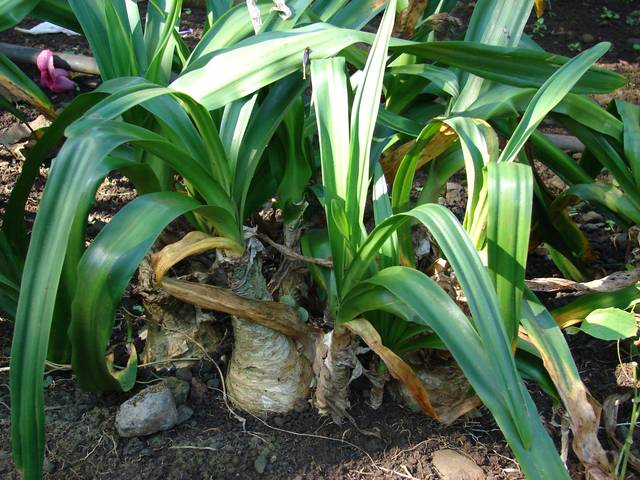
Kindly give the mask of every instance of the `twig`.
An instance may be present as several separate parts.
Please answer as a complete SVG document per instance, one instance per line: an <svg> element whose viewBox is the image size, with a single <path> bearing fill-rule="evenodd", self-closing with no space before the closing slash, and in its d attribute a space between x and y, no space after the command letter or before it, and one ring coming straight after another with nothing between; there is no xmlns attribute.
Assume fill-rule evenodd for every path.
<svg viewBox="0 0 640 480"><path fill-rule="evenodd" d="M182 446L172 446L168 448L171 449L182 449L199 450L218 451L219 449L213 447L199 446L184 445Z"/></svg>
<svg viewBox="0 0 640 480"><path fill-rule="evenodd" d="M186 362L197 361L202 360L202 358L196 357L187 357L185 358L169 359L150 362L138 365L138 368L141 368L159 364L162 364L178 362Z"/></svg>
<svg viewBox="0 0 640 480"><path fill-rule="evenodd" d="M313 257L304 256L285 246L274 242L271 238L264 234L255 234L260 240L264 240L266 242L280 253L285 256L292 259L305 262L315 264L327 268L333 268L333 263L331 260Z"/></svg>

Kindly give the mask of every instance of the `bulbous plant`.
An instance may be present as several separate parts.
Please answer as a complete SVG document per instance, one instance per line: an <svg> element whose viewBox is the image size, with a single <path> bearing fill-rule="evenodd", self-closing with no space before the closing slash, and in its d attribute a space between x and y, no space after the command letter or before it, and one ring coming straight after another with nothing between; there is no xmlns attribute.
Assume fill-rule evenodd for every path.
<svg viewBox="0 0 640 480"><path fill-rule="evenodd" d="M521 149L549 110L561 108L571 92L588 93L611 90L621 83L618 76L590 67L607 49L600 44L573 60L518 46L533 1L479 1L464 42L435 41L431 16L454 2L443 2L427 11L412 3L400 17L400 32L414 32L414 41L392 38L396 2L391 0L376 37L359 31L384 5L377 2L289 2L292 16L283 20L268 1L256 5L265 18L257 33L244 7L209 1L211 22L200 44L189 54L175 33L180 1L152 1L144 30L134 2L69 1L93 48L105 82L97 91L79 97L65 110L33 151L7 211L14 220L9 240L27 253L16 318L11 371L14 457L28 479L40 477L44 446L42 375L45 359L70 359L81 387L95 391L131 389L135 379L137 354L130 344L128 365L117 369L106 352L114 320L114 310L135 270L164 228L175 218L185 214L195 231L153 255L156 283L176 298L232 315L236 343L228 374L230 399L250 411L285 410L308 396L311 373L306 355L320 335L323 350L316 368L316 401L321 410L339 419L346 414L349 371L339 361L352 359L353 334L361 336L383 359L392 374L408 384L425 411L446 422L482 401L490 409L529 478L567 478L567 474L521 380L523 351L534 359L527 372L563 400L572 417L578 456L596 474L607 475L609 466L596 437L595 415L560 331L550 315L523 286L534 186L532 174ZM327 290L327 319L334 328L328 335L310 328L290 306L270 300L245 221L263 201L276 195L293 204L299 201L310 176L310 163L301 146L314 139L313 122L317 122L327 234L313 232L302 241L309 256L331 256L332 269L310 267ZM462 398L449 418L399 355L434 343L450 350L475 392ZM428 228L452 267L469 306L456 304L433 280L415 268L409 228L417 220ZM85 250L87 216L101 181L115 169L131 179L139 196L122 209ZM501 154L494 129L473 107L498 83L532 92ZM171 266L188 256L214 249L227 278L225 288L166 277ZM443 207L427 202L452 173L465 167L471 194L463 226ZM63 135L67 138L52 167L29 243L21 210L40 163ZM416 169L427 163L431 169L421 205L411 209L410 194ZM306 61L311 63L313 113L306 115ZM267 400L260 393L267 377L288 380L282 396L277 379ZM372 179L374 230L365 229L365 211ZM345 62L362 71L352 77L353 101L351 105ZM373 44L368 58L356 43ZM498 221L505 216L518 220L507 228ZM409 144L394 151L388 147L398 140ZM394 184L390 197L384 177ZM486 267L477 251L486 250Z"/></svg>
<svg viewBox="0 0 640 480"><path fill-rule="evenodd" d="M109 79L97 91L78 97L52 125L30 155L7 209L7 239L22 252L27 251L15 324L11 373L14 458L28 479L40 477L44 446L42 375L45 359L71 362L82 387L91 390L127 390L134 384L137 356L131 345L128 364L117 371L105 354L113 324L113 311L137 265L166 224L185 213L200 231L217 235L200 243L196 249L219 247L230 258L245 252L242 224L255 205L277 192L293 201L301 181L306 184L304 164L291 163L280 184L256 179L264 158L275 156L265 152L279 141L271 140L293 105L299 105L305 83L300 72L305 48L312 50L312 57L327 57L359 41L370 41L371 35L322 23L291 29L303 16L306 2L291 2L295 14L285 21L271 11L271 3L258 4L265 19L260 33L254 37L253 26L242 6L219 13L195 51L186 59L173 32L181 2L166 2L156 14L150 8L144 34L135 2L74 2L70 3L92 45L104 79ZM132 180L140 196L120 213L85 252L84 241L87 216L103 178L116 169ZM68 138L53 164L32 233L29 239L21 214L39 166L64 134ZM314 15L353 28L367 22L377 12L365 2L353 2L344 8L329 2L317 7ZM300 355L280 333L263 333L261 348L268 351L272 344L285 345L291 353L280 360L281 367L302 361ZM255 329L237 320L236 339L250 338ZM247 279L248 261L231 270L229 277ZM169 81L175 56L182 71L167 89L160 84ZM309 383L308 370L300 366L298 382L305 393ZM278 376L278 365L272 362L267 370L274 371L270 376L283 378L292 373L290 367ZM93 285L92 294L78 292L77 285ZM272 408L257 398L254 409ZM121 75L143 75L157 82ZM144 214L145 222L130 222ZM297 130L296 122L287 121L291 129ZM173 175L180 175L181 181L175 185Z"/></svg>

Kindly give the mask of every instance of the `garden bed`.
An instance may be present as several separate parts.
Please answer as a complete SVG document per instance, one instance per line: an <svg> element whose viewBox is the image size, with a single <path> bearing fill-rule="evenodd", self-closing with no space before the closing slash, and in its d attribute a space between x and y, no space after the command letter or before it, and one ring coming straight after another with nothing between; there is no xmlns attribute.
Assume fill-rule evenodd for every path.
<svg viewBox="0 0 640 480"><path fill-rule="evenodd" d="M482 407L447 427L409 409L387 394L379 410L368 405L370 384L365 380L356 381L351 400L354 423L335 424L328 418L319 417L310 406L294 414L261 418L241 413L246 423L231 414L223 400L219 375L211 361L199 361L189 369L169 370L141 369L134 392L169 376L177 376L191 385L187 403L193 411L193 417L170 430L146 437L120 438L114 425L116 411L131 393L96 395L81 392L69 371L52 371L46 375L45 407L47 430L45 476L52 479L89 478L164 478L168 479L227 478L318 479L439 478L432 462L433 452L451 448L471 458L482 470L486 478L507 479L525 478L489 412ZM540 26L534 33L534 19L527 30L549 51L573 55L576 41L586 47L585 33L592 35L593 41L612 40L615 46L602 64L627 76L631 82L618 95L636 104L640 99L640 53L629 40L639 29L623 23L634 10L628 1L613 2L584 2L586 6L577 16L573 5L558 1L553 2L553 15L547 14L544 31ZM619 361L617 345L580 334L568 338L577 367L592 395L601 403L608 395L629 391L619 386L615 375ZM597 260L591 267L604 274L625 269L627 248L616 228L578 208L574 214L594 247ZM0 318L0 427L0 478L19 478L11 461L8 374L12 326L8 320ZM121 177L110 177L100 188L88 231L92 238L121 206L133 197L132 185ZM83 39L58 35L32 38L11 31L0 34L0 40L62 52L89 53ZM20 169L20 158L0 146L0 217ZM141 301L131 285L117 314L120 322L114 334L115 340L126 338L125 316L139 331L144 322L139 318ZM550 401L532 386L532 391L545 425L559 446L561 434L560 419L555 417ZM547 255L540 250L530 256L526 278L560 276ZM29 221L33 221L47 172L44 167L26 208ZM194 8L181 27L194 29L193 40L197 38L204 14ZM573 478L583 478L583 468L571 452L567 463ZM0 112L0 136L16 122L10 114ZM229 353L224 344L213 357L223 370ZM74 95L51 95L56 107L64 106ZM542 297L550 308L565 300L554 295ZM79 81L82 90L88 91L97 79L88 77ZM621 17L617 20L601 17L603 5ZM26 107L22 111L30 121L39 114ZM452 208L463 205L462 198L448 199ZM279 255L270 249L267 256L277 265ZM28 20L22 26L31 26L36 22ZM308 301L313 316L313 298ZM35 78L35 69L26 69Z"/></svg>

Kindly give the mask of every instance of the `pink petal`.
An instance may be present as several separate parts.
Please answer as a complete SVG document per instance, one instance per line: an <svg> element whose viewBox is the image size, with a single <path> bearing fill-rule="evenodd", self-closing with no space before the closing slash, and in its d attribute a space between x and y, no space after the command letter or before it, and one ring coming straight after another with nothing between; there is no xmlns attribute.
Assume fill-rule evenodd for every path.
<svg viewBox="0 0 640 480"><path fill-rule="evenodd" d="M49 87L53 92L60 93L67 92L75 90L76 84L71 80L65 76L57 76Z"/></svg>
<svg viewBox="0 0 640 480"><path fill-rule="evenodd" d="M69 79L69 72L64 69L59 68L55 68L53 55L50 50L46 49L41 52L37 58L37 65L40 72L40 84L43 86L48 88L54 92L58 93L71 91L75 89L75 83Z"/></svg>
<svg viewBox="0 0 640 480"><path fill-rule="evenodd" d="M54 59L52 53L48 58L47 65L47 69L49 74L51 78L55 78L55 74Z"/></svg>
<svg viewBox="0 0 640 480"><path fill-rule="evenodd" d="M38 68L41 72L47 70L49 59L53 57L53 55L51 51L47 49L42 51L41 51L37 58L37 66Z"/></svg>
<svg viewBox="0 0 640 480"><path fill-rule="evenodd" d="M69 78L69 73L67 70L60 68L55 68L53 72L53 76L55 77L62 76Z"/></svg>

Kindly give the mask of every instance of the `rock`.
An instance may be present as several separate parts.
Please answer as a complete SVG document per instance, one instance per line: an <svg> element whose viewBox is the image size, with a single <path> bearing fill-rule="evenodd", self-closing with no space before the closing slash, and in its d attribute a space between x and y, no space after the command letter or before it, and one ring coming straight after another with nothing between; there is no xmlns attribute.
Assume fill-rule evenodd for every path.
<svg viewBox="0 0 640 480"><path fill-rule="evenodd" d="M599 230L599 228L597 225L590 223L589 223L582 225L582 227L585 232L594 232Z"/></svg>
<svg viewBox="0 0 640 480"><path fill-rule="evenodd" d="M190 368L178 368L176 371L176 378L188 382L190 382L193 377L193 375Z"/></svg>
<svg viewBox="0 0 640 480"><path fill-rule="evenodd" d="M274 424L279 428L281 428L285 425L286 421L284 417L278 416L273 419Z"/></svg>
<svg viewBox="0 0 640 480"><path fill-rule="evenodd" d="M627 39L627 43L631 45L640 44L640 38L635 37L631 37Z"/></svg>
<svg viewBox="0 0 640 480"><path fill-rule="evenodd" d="M175 377L168 377L163 382L169 389L173 395L176 405L178 406L186 403L189 394L190 388L190 383Z"/></svg>
<svg viewBox="0 0 640 480"><path fill-rule="evenodd" d="M130 437L150 435L159 431L168 430L177 424L178 416L175 401L170 389L163 382L147 388L134 396L121 405L116 416L116 429L121 437Z"/></svg>
<svg viewBox="0 0 640 480"><path fill-rule="evenodd" d="M263 450L259 455L254 462L254 467L257 473L262 475L265 471L268 461L268 453L270 453L266 450Z"/></svg>
<svg viewBox="0 0 640 480"><path fill-rule="evenodd" d="M177 420L177 424L181 424L185 422L191 418L193 414L194 413L192 409L185 405L179 405L177 409L177 413L178 417Z"/></svg>
<svg viewBox="0 0 640 480"><path fill-rule="evenodd" d="M591 34L589 33L585 33L581 36L581 40L585 43L592 43L595 41L595 37Z"/></svg>
<svg viewBox="0 0 640 480"><path fill-rule="evenodd" d="M482 469L473 461L469 458L451 449L444 449L436 451L433 455L432 462L443 480L485 480L485 475Z"/></svg>
<svg viewBox="0 0 640 480"><path fill-rule="evenodd" d="M582 215L582 219L584 223L598 223L603 221L604 220L602 216L596 212L592 211L588 211Z"/></svg>

